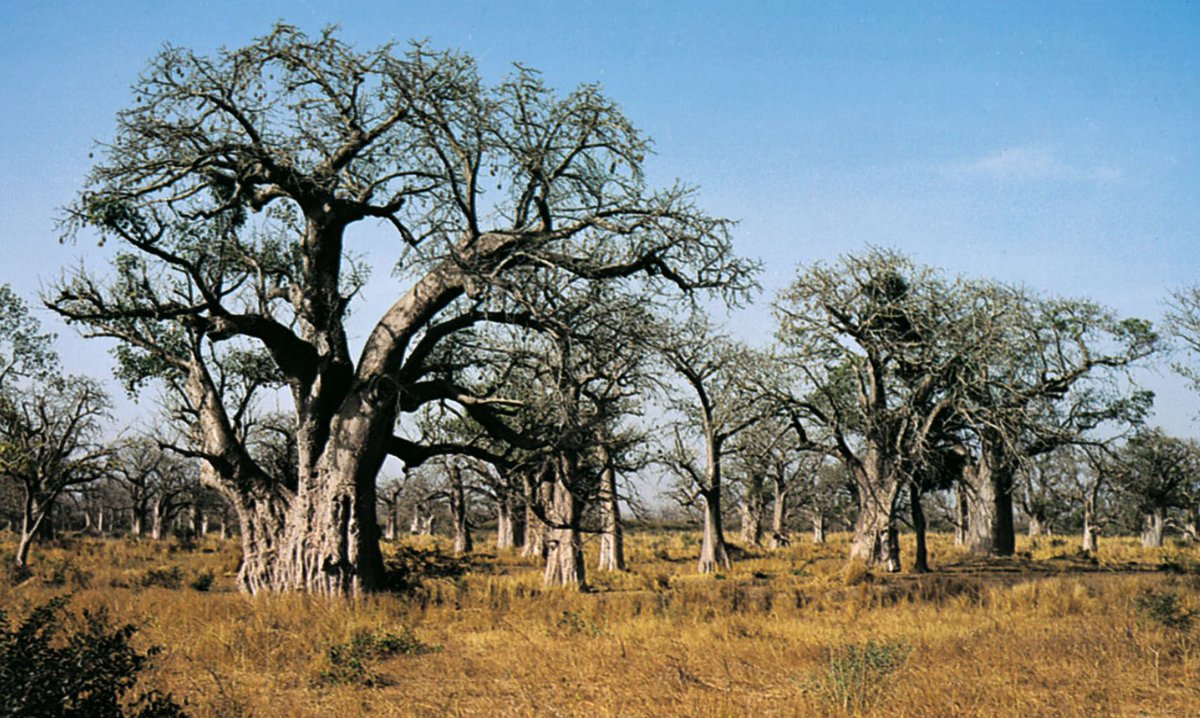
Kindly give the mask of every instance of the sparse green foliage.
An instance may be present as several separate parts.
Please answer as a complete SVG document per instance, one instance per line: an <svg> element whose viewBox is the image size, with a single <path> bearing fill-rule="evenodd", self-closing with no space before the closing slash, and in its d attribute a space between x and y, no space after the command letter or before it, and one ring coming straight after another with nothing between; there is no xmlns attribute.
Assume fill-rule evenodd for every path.
<svg viewBox="0 0 1200 718"><path fill-rule="evenodd" d="M877 700L885 688L888 677L904 665L912 651L906 643L895 641L871 641L861 645L847 645L830 650L826 669L815 681L815 690L824 701L839 708L847 713L856 715L866 710Z"/></svg>
<svg viewBox="0 0 1200 718"><path fill-rule="evenodd" d="M375 668L379 661L390 657L404 655L419 655L442 650L438 647L422 643L409 628L403 626L396 630L360 630L355 632L348 641L329 647L327 654L329 668L321 674L322 682L333 684L356 684L370 687L386 685L386 679Z"/></svg>
<svg viewBox="0 0 1200 718"><path fill-rule="evenodd" d="M14 625L5 611L0 610L0 716L7 718L104 718L130 716L168 718L185 715L181 707L168 696L145 692L132 701L124 700L137 681L137 677L157 651L153 649L141 654L129 644L137 628L132 625L113 627L104 613L84 613L78 626L68 628L64 610L69 597L59 597L37 607L22 621Z"/></svg>
<svg viewBox="0 0 1200 718"><path fill-rule="evenodd" d="M1168 629L1184 632L1190 630L1197 615L1195 611L1185 609L1181 604L1181 595L1174 591L1148 591L1136 596L1134 604L1139 615L1144 619L1158 624Z"/></svg>

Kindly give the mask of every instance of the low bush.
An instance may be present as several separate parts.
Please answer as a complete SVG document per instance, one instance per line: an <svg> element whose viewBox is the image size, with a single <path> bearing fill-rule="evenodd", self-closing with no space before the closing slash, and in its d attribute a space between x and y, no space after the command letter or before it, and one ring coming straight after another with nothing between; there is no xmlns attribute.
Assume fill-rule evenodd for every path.
<svg viewBox="0 0 1200 718"><path fill-rule="evenodd" d="M187 715L170 697L153 692L143 693L130 700L125 699L156 650L140 653L129 644L137 629L132 625L112 626L104 613L84 613L80 624L72 628L64 610L69 597L58 597L36 608L20 624L12 625L6 612L0 610L0 716L30 718L56 717L103 718L126 716L170 718Z"/></svg>
<svg viewBox="0 0 1200 718"><path fill-rule="evenodd" d="M400 627L396 632L379 629L373 631L365 629L355 632L348 641L330 647L327 653L329 668L322 672L321 681L328 684L356 684L370 687L386 685L387 681L375 668L377 662L386 658L399 655L418 655L438 651L440 647L422 643L408 627Z"/></svg>
<svg viewBox="0 0 1200 718"><path fill-rule="evenodd" d="M873 640L861 645L848 645L830 651L825 671L815 681L815 689L818 696L825 702L838 707L850 714L858 714L867 710L883 691L887 678L904 664L911 652L909 646L902 642L889 641L879 642Z"/></svg>

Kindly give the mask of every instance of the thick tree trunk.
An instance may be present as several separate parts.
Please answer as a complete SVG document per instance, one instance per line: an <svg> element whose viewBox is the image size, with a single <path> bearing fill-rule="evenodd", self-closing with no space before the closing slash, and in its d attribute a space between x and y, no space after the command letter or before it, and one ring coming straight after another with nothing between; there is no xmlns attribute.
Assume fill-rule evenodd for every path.
<svg viewBox="0 0 1200 718"><path fill-rule="evenodd" d="M704 531L699 560L698 569L699 573L704 574L713 573L719 570L730 570L732 566L724 537L720 504L720 492L719 487L715 490L706 490L702 492L705 504L704 525Z"/></svg>
<svg viewBox="0 0 1200 718"><path fill-rule="evenodd" d="M752 490L747 493L741 509L740 541L745 546L762 546L763 522L765 510L765 502L761 490Z"/></svg>
<svg viewBox="0 0 1200 718"><path fill-rule="evenodd" d="M897 572L901 570L901 564L898 542L898 532L895 520L895 498L899 488L891 487L882 491L878 500L860 500L860 509L851 546L850 559L864 561L868 567L882 567L888 572Z"/></svg>
<svg viewBox="0 0 1200 718"><path fill-rule="evenodd" d="M913 573L924 573L929 571L927 546L926 542L927 524L922 504L922 493L916 485L910 483L910 507L916 546L913 567Z"/></svg>
<svg viewBox="0 0 1200 718"><path fill-rule="evenodd" d="M814 545L822 545L826 543L826 538L827 522L825 514L822 510L816 509L811 512L812 538Z"/></svg>
<svg viewBox="0 0 1200 718"><path fill-rule="evenodd" d="M773 482L773 490L772 523L771 536L769 544L770 548L781 548L790 545L787 528L788 516L787 498L788 492L784 481L777 477Z"/></svg>
<svg viewBox="0 0 1200 718"><path fill-rule="evenodd" d="M601 517L600 547L598 569L610 571L622 571L626 570L623 536L619 506L619 497L616 484L616 475L607 447L600 448L600 458L603 468L600 479L599 496L599 506Z"/></svg>
<svg viewBox="0 0 1200 718"><path fill-rule="evenodd" d="M547 507L548 529L546 533L546 561L543 584L547 586L573 586L581 589L586 587L584 557L579 526L583 506L578 498L569 488L568 484L575 469L574 462L563 456L559 462L558 476L551 486L551 495Z"/></svg>
<svg viewBox="0 0 1200 718"><path fill-rule="evenodd" d="M395 541L397 537L397 518L394 507L388 507L385 519L384 539L388 541Z"/></svg>
<svg viewBox="0 0 1200 718"><path fill-rule="evenodd" d="M1012 471L1010 466L996 455L996 451L983 451L978 463L963 473L971 483L972 493L968 500L969 513L968 517L967 550L976 555L1011 556L1015 550L1015 536L1012 489Z"/></svg>
<svg viewBox="0 0 1200 718"><path fill-rule="evenodd" d="M1188 511L1189 517L1184 529L1185 539L1193 543L1200 540L1200 506L1191 506Z"/></svg>
<svg viewBox="0 0 1200 718"><path fill-rule="evenodd" d="M163 508L161 500L156 500L152 506L151 515L152 519L151 532L151 538L156 541L163 539L164 521Z"/></svg>
<svg viewBox="0 0 1200 718"><path fill-rule="evenodd" d="M1161 507L1156 507L1143 516L1143 531L1141 535L1141 542L1143 547L1152 548L1159 548L1163 547L1165 529L1166 515L1165 509Z"/></svg>
<svg viewBox="0 0 1200 718"><path fill-rule="evenodd" d="M497 510L496 517L497 523L495 547L499 550L512 550L515 546L515 531L512 513L512 508L508 496L503 496L497 502Z"/></svg>
<svg viewBox="0 0 1200 718"><path fill-rule="evenodd" d="M864 561L868 567L882 567L888 572L899 572L901 567L896 519L896 506L901 486L893 474L888 461L880 456L875 451L869 450L867 459L857 471L856 481L858 485L859 511L851 544L850 559Z"/></svg>

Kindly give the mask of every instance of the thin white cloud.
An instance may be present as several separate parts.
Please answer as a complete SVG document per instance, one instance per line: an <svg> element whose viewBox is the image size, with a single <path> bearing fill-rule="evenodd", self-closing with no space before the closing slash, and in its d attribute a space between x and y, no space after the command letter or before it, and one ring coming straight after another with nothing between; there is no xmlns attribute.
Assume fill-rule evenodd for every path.
<svg viewBox="0 0 1200 718"><path fill-rule="evenodd" d="M948 168L952 174L987 178L999 181L1075 181L1098 182L1114 181L1120 177L1120 171L1111 167L1086 167L1066 162L1049 149L1044 147L1031 146L1005 148L974 160L956 164Z"/></svg>

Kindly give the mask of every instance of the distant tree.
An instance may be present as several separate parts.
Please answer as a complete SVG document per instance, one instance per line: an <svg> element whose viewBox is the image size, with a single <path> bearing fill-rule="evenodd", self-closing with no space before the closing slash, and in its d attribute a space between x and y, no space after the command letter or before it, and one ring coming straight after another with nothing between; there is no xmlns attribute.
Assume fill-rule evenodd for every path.
<svg viewBox="0 0 1200 718"><path fill-rule="evenodd" d="M967 285L943 279L936 271L892 252L874 249L861 256L846 256L833 265L818 264L805 271L780 294L775 306L780 325L779 338L787 358L798 378L791 402L802 445L811 445L841 460L853 476L859 506L850 557L894 571L900 570L897 510L903 488L940 442L964 392L964 370L989 348L988 324L978 322Z"/></svg>
<svg viewBox="0 0 1200 718"><path fill-rule="evenodd" d="M767 398L753 375L761 370L764 359L759 353L718 333L698 314L679 327L665 330L658 346L664 365L681 380L668 404L680 418L674 432L674 440L663 451L661 461L691 488L704 504L704 526L698 569L701 574L732 567L724 536L721 500L726 489L722 466L735 448L734 439L770 416Z"/></svg>
<svg viewBox="0 0 1200 718"><path fill-rule="evenodd" d="M105 476L110 449L102 442L102 429L108 418L109 403L107 396L93 380L77 377L64 377L38 385L37 391L3 399L0 403L0 474L8 477L21 487L23 508L20 540L15 558L17 566L27 566L32 541L57 500L65 491L96 481Z"/></svg>
<svg viewBox="0 0 1200 718"><path fill-rule="evenodd" d="M1142 545L1148 547L1162 547L1169 510L1188 507L1188 489L1200 479L1200 449L1194 443L1171 437L1159 429L1148 429L1133 435L1116 454L1112 466L1115 471L1114 482L1119 495L1136 509L1142 519Z"/></svg>
<svg viewBox="0 0 1200 718"><path fill-rule="evenodd" d="M1023 462L1064 445L1088 443L1092 431L1107 423L1116 434L1140 423L1152 400L1151 393L1138 391L1126 371L1156 352L1160 342L1148 321L1118 318L1110 311L1089 301L1038 298L1026 292L987 283L976 292L986 317L998 328L987 352L979 355L966 374L967 399L958 406L976 457L963 476L968 486L967 549L976 554L1012 555L1015 545L1014 509L1015 478Z"/></svg>

